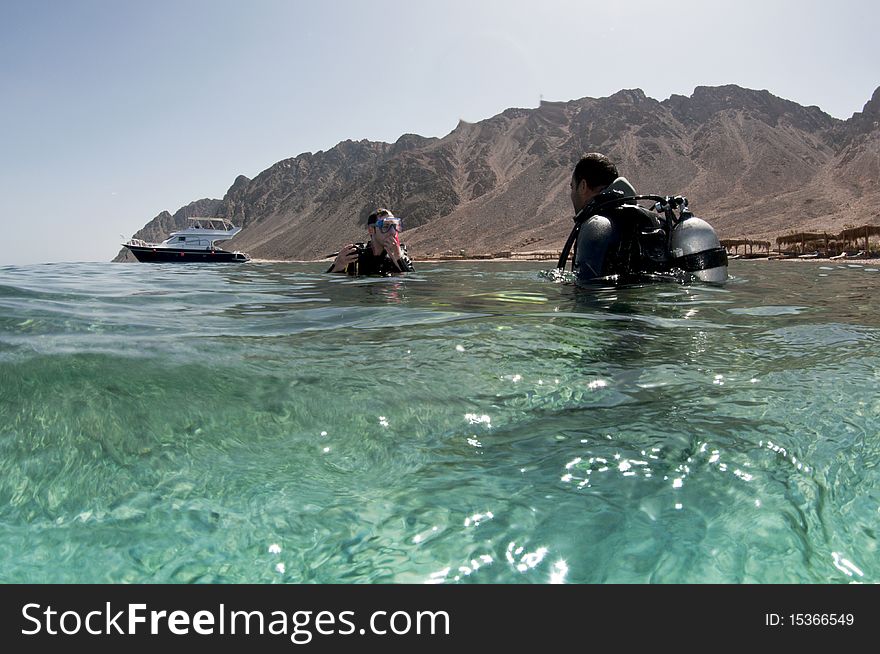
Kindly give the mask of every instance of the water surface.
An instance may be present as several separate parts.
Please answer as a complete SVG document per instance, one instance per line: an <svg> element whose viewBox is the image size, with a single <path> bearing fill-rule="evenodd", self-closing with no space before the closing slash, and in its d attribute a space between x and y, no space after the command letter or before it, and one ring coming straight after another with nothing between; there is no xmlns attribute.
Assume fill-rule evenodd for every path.
<svg viewBox="0 0 880 654"><path fill-rule="evenodd" d="M423 263L408 277L356 279L322 274L323 264L190 265L60 264L0 268L0 582L635 583L840 583L880 581L877 533L880 503L880 301L880 271L867 265L733 261L731 282L722 287L663 284L621 289L578 289L540 274L551 263Z"/></svg>

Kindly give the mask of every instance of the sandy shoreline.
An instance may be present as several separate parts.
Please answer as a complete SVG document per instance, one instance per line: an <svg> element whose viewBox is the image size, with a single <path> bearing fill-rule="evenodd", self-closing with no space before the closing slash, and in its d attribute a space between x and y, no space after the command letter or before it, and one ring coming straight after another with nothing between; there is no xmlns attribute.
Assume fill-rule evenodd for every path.
<svg viewBox="0 0 880 654"><path fill-rule="evenodd" d="M778 261L802 263L819 263L845 265L867 265L876 266L880 265L880 259L874 258L869 259L863 258L832 259L828 258L775 258L759 257L757 258L746 258L732 259L731 262L736 261ZM450 263L461 262L465 263L486 262L490 263L495 262L503 263L520 262L545 262L555 265L556 259L504 258L494 258L453 258L445 259L437 258L411 259L415 263ZM265 259L251 258L250 263L305 263L309 264L326 263L329 267L331 260L295 260Z"/></svg>
<svg viewBox="0 0 880 654"><path fill-rule="evenodd" d="M802 263L819 263L843 265L880 265L880 259L874 258L856 258L836 259L813 257L815 258L771 258L761 257L763 258L740 259L730 260L733 261L778 261Z"/></svg>

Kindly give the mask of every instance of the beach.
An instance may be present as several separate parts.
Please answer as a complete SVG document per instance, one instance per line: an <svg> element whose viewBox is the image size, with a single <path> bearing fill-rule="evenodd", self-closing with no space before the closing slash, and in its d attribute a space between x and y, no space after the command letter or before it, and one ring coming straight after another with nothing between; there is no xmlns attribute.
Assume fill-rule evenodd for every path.
<svg viewBox="0 0 880 654"><path fill-rule="evenodd" d="M541 261L556 262L558 257L521 256L515 257L497 257L486 255L477 255L462 257L421 257L417 255L412 257L413 263L460 262L486 262L490 263L533 262ZM733 261L780 261L808 263L842 264L875 266L880 265L880 258L856 258L836 259L816 257L805 258L793 257L738 257L729 259ZM269 264L286 263L325 263L329 266L332 261L331 259L308 260L282 259L262 259L252 258L251 263Z"/></svg>

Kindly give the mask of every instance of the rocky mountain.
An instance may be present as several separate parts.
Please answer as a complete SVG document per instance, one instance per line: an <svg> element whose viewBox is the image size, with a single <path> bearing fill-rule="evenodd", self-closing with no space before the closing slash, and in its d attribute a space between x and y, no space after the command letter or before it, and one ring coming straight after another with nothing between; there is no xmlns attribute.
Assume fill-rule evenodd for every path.
<svg viewBox="0 0 880 654"><path fill-rule="evenodd" d="M393 143L344 141L326 152L307 153L276 163L253 179L238 176L222 200L202 200L154 218L135 237L153 241L184 225L186 216L203 215L229 218L244 230L225 247L246 251L258 259L316 260L347 242L364 239L366 215L383 205L404 218L404 240L415 257L465 249L469 254L560 248L572 225L568 186L573 165L584 152L606 152L641 193L686 194L695 213L711 222L722 238L771 239L796 230L837 232L849 225L880 224L880 87L861 112L842 122L813 107L804 107L768 93L731 86L697 87L690 97L675 95L660 103L638 90L624 90L605 98L587 98L566 102L543 102L536 109L510 109L478 123L462 122L442 139L406 134Z"/></svg>

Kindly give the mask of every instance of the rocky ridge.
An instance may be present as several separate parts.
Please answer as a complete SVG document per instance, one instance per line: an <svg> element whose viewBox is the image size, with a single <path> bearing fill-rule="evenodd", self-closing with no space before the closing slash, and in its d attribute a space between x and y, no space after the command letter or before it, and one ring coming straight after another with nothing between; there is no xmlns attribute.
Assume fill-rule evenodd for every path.
<svg viewBox="0 0 880 654"><path fill-rule="evenodd" d="M244 229L227 247L245 251L260 259L318 260L344 243L364 238L366 216L378 206L388 207L404 219L404 240L415 257L462 250L472 253L560 248L572 224L568 184L573 165L584 152L606 152L641 193L686 194L695 213L711 222L722 238L771 239L793 231L836 231L855 225L880 223L880 87L859 113L844 121L769 93L732 86L697 87L690 97L675 95L662 102L648 97L639 89L624 90L605 98L542 103L535 109L510 109L478 123L462 122L443 139L404 134L394 143L344 141L330 150L304 154L276 163L252 179L239 175L222 200L198 200L171 214L163 211L134 236L159 241L194 215L226 217ZM124 249L115 260L132 260Z"/></svg>

